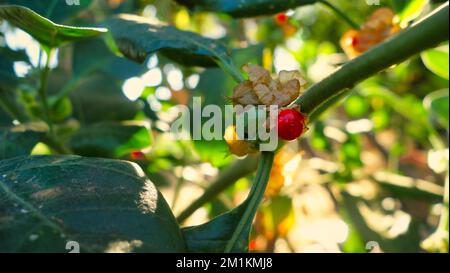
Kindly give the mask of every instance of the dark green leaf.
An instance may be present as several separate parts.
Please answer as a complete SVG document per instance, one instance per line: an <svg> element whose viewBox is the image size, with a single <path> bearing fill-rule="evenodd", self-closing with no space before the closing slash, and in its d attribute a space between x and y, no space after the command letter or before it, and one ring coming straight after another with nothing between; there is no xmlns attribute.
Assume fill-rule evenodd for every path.
<svg viewBox="0 0 450 273"><path fill-rule="evenodd" d="M175 219L163 197L139 167L135 164L123 161L89 158L74 156L32 156L0 161L0 216L0 252L70 252L66 247L67 242L74 241L79 244L81 252L185 252L185 244Z"/></svg>
<svg viewBox="0 0 450 273"><path fill-rule="evenodd" d="M117 79L124 80L141 74L145 71L146 67L135 63L126 59L118 57L109 50L102 39L96 38L98 39L91 39L76 43L74 44L73 63L73 69L74 77L81 77L89 74L95 71L101 71Z"/></svg>
<svg viewBox="0 0 450 273"><path fill-rule="evenodd" d="M199 253L199 252L204 253L206 252L211 253L223 253L227 244L234 232L239 221L242 217L247 203L244 203L236 208L215 218L209 222L202 225L184 228L182 230L186 243L188 252ZM247 232L243 232L245 238L240 239L233 252L248 252L248 237L250 232L251 226L245 228Z"/></svg>
<svg viewBox="0 0 450 273"><path fill-rule="evenodd" d="M34 1L26 0L0 0L0 4L11 5L18 5L26 7L38 13L55 22L60 23L70 18L83 10L87 9L92 3L92 1L84 0L79 1L79 4L75 5L68 5L65 0L32 0Z"/></svg>
<svg viewBox="0 0 450 273"><path fill-rule="evenodd" d="M25 7L12 5L0 5L0 18L7 20L13 25L25 31L37 40L43 45L48 48L53 48L58 47L62 44L68 42L72 42L80 39L97 36L107 31L106 29L98 28L76 27L56 24L48 19Z"/></svg>
<svg viewBox="0 0 450 273"><path fill-rule="evenodd" d="M13 125L12 124L13 120L0 106L0 127L7 126Z"/></svg>
<svg viewBox="0 0 450 273"><path fill-rule="evenodd" d="M116 121L131 120L142 107L138 102L133 102L127 99L123 94L120 88L120 82L107 75L101 74L94 74L87 78L74 90L70 96L73 106L74 116L83 123L94 123L102 121Z"/></svg>
<svg viewBox="0 0 450 273"><path fill-rule="evenodd" d="M217 61L225 62L229 61L228 51L222 44L215 40L206 38L192 32L182 31L171 26L155 25L151 24L143 17L132 15L122 15L105 21L102 25L109 29L115 43L112 49L116 49L125 56L140 63L144 62L148 56L156 52L161 51L164 55L177 62L186 65L209 66L214 66Z"/></svg>
<svg viewBox="0 0 450 273"><path fill-rule="evenodd" d="M234 17L252 17L262 15L270 15L293 8L304 5L312 4L317 2L317 0L276 0L278 1L270 0L175 0L180 4L184 5L193 10L205 11L220 12L226 13Z"/></svg>
<svg viewBox="0 0 450 273"><path fill-rule="evenodd" d="M9 130L0 129L0 160L5 159L12 158L18 156L29 155L32 150L37 143L42 140L45 133L36 131L28 130L24 131L8 129Z"/></svg>
<svg viewBox="0 0 450 273"><path fill-rule="evenodd" d="M153 143L149 129L144 126L138 125L130 125L108 122L84 126L75 134L73 136L70 141L70 146L73 151L80 155L86 156L107 157L117 158L125 156L134 151L149 147Z"/></svg>
<svg viewBox="0 0 450 273"><path fill-rule="evenodd" d="M1 46L0 49L0 87L2 86L8 88L10 88L16 84L19 80L16 75L14 69L14 62L19 61L27 61L28 59L24 51L14 51L6 47Z"/></svg>

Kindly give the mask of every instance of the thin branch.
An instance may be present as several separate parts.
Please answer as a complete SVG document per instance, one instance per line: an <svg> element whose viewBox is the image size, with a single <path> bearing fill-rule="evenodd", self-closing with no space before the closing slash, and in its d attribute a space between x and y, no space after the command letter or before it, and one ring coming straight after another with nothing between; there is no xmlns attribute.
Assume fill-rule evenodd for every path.
<svg viewBox="0 0 450 273"><path fill-rule="evenodd" d="M320 82L312 86L301 96L294 103L301 105L301 109L306 113L311 113L329 100L341 95L346 91L354 87L357 83L370 77L375 74L403 61L419 53L424 50L434 47L449 39L449 25L448 18L449 14L448 1L425 19L381 44L373 48L362 55L345 64L337 71Z"/></svg>
<svg viewBox="0 0 450 273"><path fill-rule="evenodd" d="M317 2L319 2L330 8L333 12L346 22L348 25L354 29L359 29L360 27L359 25L348 16L341 10L329 2L324 0L320 0Z"/></svg>

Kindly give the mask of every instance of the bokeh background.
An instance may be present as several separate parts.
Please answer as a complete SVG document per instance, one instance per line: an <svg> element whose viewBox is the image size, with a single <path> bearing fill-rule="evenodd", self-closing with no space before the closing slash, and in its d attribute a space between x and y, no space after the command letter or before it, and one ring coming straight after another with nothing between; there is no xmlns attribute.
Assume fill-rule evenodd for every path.
<svg viewBox="0 0 450 273"><path fill-rule="evenodd" d="M430 50L371 78L356 86L347 96L320 116L302 139L287 144L277 154L266 196L255 221L250 248L253 252L448 252L448 201L443 201L448 192L448 110L448 43L436 49ZM190 68L181 66L159 55L152 55L143 66L113 55L99 37L60 48L51 63L53 70L50 83L51 95L66 89L71 97L52 110L69 134L81 125L96 127L98 122L132 120L137 123L146 124L153 137L153 144L134 140L133 151L127 155L114 153L106 138L120 131L105 131L98 143L91 139L88 145L80 140L70 146L76 153L87 156L117 157L137 162L158 187L177 215L204 193L220 173L238 163L223 141L175 141L170 138L169 127L175 117L173 109L180 105L190 105L192 96L201 96L204 103L224 106L236 83L219 68ZM249 63L259 64L274 73L284 70L301 70L310 85L323 79L348 60L339 45L340 37L351 28L326 6L317 4L286 11L287 23L281 25L274 16L240 19L234 19L227 15L204 12L192 12L173 1L121 0L100 0L91 2L89 7L75 13L54 12L52 18L57 22L92 25L115 13L131 13L141 15L155 22L162 22L212 38L222 40L232 51L233 58L238 65ZM0 44L2 53L11 50L17 53L12 64L16 75L23 78L19 95L29 111L33 111L33 96L29 88L38 80L38 69L45 61L38 44L28 34L3 22L0 26ZM247 195L254 175L230 178L229 187L197 210L183 222L183 226L198 225L238 205ZM404 28L428 13L439 3L425 0L412 0L410 5L399 5L397 1L380 1L382 6L388 6L396 12L398 21ZM332 2L355 21L362 24L378 6L367 5L365 0L351 1L338 0ZM33 154L51 153L44 143L39 143L33 149ZM10 124L12 120L0 109L0 125Z"/></svg>

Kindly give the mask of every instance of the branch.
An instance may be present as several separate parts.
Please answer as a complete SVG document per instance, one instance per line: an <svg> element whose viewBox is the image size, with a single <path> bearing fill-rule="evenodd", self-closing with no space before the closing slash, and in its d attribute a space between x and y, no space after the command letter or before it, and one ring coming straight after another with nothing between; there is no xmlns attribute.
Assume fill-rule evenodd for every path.
<svg viewBox="0 0 450 273"><path fill-rule="evenodd" d="M341 95L347 90L352 88L359 82L370 77L375 74L403 61L427 49L432 48L449 39L449 24L448 19L449 13L448 2L436 10L429 16L418 23L381 44L371 49L361 56L350 61L344 65L337 71L320 82L312 86L301 96L294 103L301 105L302 112L310 113L329 100Z"/></svg>
<svg viewBox="0 0 450 273"><path fill-rule="evenodd" d="M220 172L220 173L217 177L205 191L202 196L201 196L180 213L177 219L179 223L183 222L198 209L207 203L215 198L215 197L237 181L237 180L250 174L255 170L257 166L258 158L254 156L249 156L242 160L238 160L228 167Z"/></svg>
<svg viewBox="0 0 450 273"><path fill-rule="evenodd" d="M415 55L426 49L431 48L448 39L448 32L449 28L448 17L448 3L446 3L425 19L389 40L368 51L366 53L342 66L339 70L322 81L312 86L301 96L294 103L301 104L302 112L311 113L310 122L314 121L319 115L345 95L345 91L350 89L359 82L366 79L379 72L382 71ZM191 214L206 203L210 201L240 178L246 176L256 169L256 164L247 162L254 159L247 158L242 161L238 161L228 168L223 171L212 185L206 190L204 194L181 213L177 218L180 223L187 219Z"/></svg>

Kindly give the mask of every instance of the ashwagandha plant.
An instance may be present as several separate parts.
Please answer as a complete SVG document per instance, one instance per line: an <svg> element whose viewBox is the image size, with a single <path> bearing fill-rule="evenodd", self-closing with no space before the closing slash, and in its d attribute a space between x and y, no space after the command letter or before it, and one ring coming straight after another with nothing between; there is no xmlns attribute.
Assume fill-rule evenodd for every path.
<svg viewBox="0 0 450 273"><path fill-rule="evenodd" d="M105 122L93 125L69 126L58 117L72 92L96 69L111 70L119 62L131 70L139 66L131 62L143 63L155 53L185 66L218 67L235 80L237 86L245 84L246 79L222 42L171 26L159 24L138 15L122 14L107 18L93 27L77 27L57 24L60 4L54 4L52 12L43 13L42 6L31 4L26 7L23 1L0 1L0 19L26 32L39 42L46 61L38 70L36 89L19 100L13 91L22 88L24 79L17 78L12 69L13 62L21 60L23 52L14 52L2 47L0 56L2 63L0 90L0 106L16 123L0 131L0 252L66 252L67 241L75 241L83 252L127 251L138 252L247 252L252 224L267 187L275 156L275 152L262 152L238 161L223 169L211 186L176 218L161 194L137 164L117 159L131 155L132 160L147 160L140 150L151 145L152 141L146 124ZM378 27L385 32L387 25L373 27L373 20L360 27L341 11L326 1L272 1L210 0L198 1L176 0L190 9L224 13L236 18L270 15L303 5L322 3L334 10L358 33L341 43L353 47L363 40L368 44L332 74L311 86L284 105L278 118L279 135L282 140L295 140L305 132L308 124L312 125L321 114L349 93L354 86L380 72L409 59L448 40L449 22L448 1L416 23L368 42L364 40ZM237 180L255 171L254 182L245 201L235 208L202 225L180 228L179 224ZM77 56L79 65L63 88L49 95L50 62L56 49L81 40L94 42L99 52L90 52L91 56ZM233 127L225 136L232 152L240 156L258 151L243 140L237 140ZM52 155L29 156L36 143L46 143ZM123 111L132 117L137 113L134 105L124 109L112 108L101 113ZM439 234L446 229L448 235L448 210L446 218L442 216ZM112 61L108 49L120 56ZM116 99L110 93L100 99ZM231 98L235 103L242 104L239 99ZM298 90L304 87L299 79ZM78 9L88 8L83 3ZM95 111L96 103L89 105Z"/></svg>

